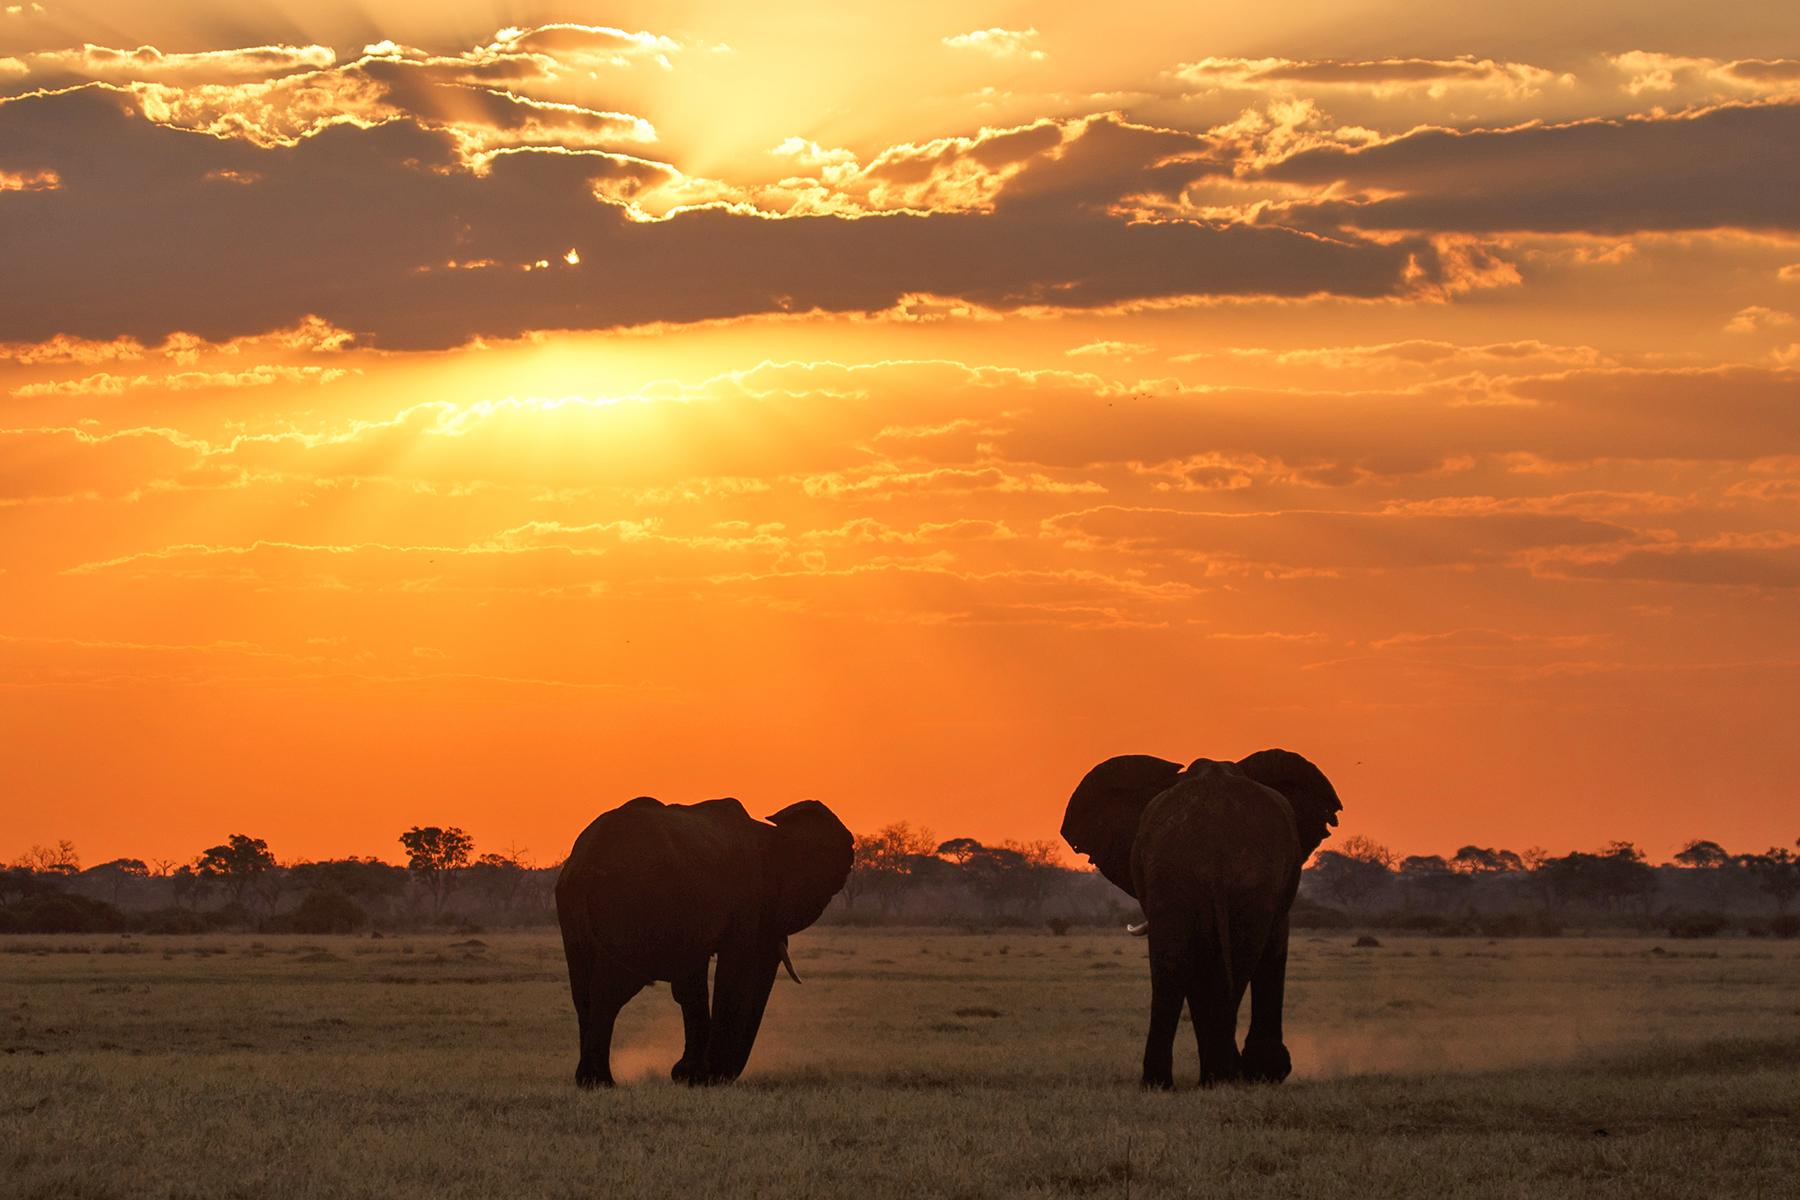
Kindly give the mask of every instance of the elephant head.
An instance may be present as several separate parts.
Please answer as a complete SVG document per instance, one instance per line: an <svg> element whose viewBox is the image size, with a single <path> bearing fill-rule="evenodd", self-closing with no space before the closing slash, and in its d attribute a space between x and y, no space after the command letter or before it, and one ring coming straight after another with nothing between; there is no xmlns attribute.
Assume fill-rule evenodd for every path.
<svg viewBox="0 0 1800 1200"><path fill-rule="evenodd" d="M1255 753L1239 761L1238 768L1253 781L1280 792L1288 801L1294 814L1303 863L1329 834L1329 827L1336 826L1342 805L1331 783L1319 768L1299 754L1278 749L1270 749Z"/></svg>
<svg viewBox="0 0 1800 1200"><path fill-rule="evenodd" d="M813 924L844 885L853 862L853 835L827 806L813 799L795 803L766 818L776 827L766 871L768 886L766 917L770 926L784 938Z"/></svg>

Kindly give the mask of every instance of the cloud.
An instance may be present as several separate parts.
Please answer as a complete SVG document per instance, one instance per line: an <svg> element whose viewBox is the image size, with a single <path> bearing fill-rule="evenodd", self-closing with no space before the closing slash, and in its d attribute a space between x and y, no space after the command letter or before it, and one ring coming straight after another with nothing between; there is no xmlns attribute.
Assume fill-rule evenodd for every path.
<svg viewBox="0 0 1800 1200"><path fill-rule="evenodd" d="M186 83L268 77L298 71L316 71L335 65L335 53L325 46L274 45L192 53L164 53L148 45L128 52L85 43L81 49L45 52L30 55L30 72L39 75L71 75L83 78L119 81L180 78Z"/></svg>
<svg viewBox="0 0 1800 1200"><path fill-rule="evenodd" d="M1169 554L1204 564L1209 574L1249 572L1280 575L1519 564L1527 551L1615 544L1633 535L1629 529L1609 522L1577 517L1525 514L1486 516L1427 516L1311 511L1238 513L1104 506L1058 516L1046 524L1046 535L1061 538L1067 547L1140 556Z"/></svg>
<svg viewBox="0 0 1800 1200"><path fill-rule="evenodd" d="M1773 310L1763 306L1748 306L1738 311L1724 327L1724 332L1749 333L1764 329L1792 324L1794 319L1792 315L1786 312Z"/></svg>
<svg viewBox="0 0 1800 1200"><path fill-rule="evenodd" d="M1746 59L1731 61L1639 51L1607 57L1607 62L1617 71L1628 76L1622 89L1634 96L1668 93L1696 85L1727 86L1768 94L1780 95L1800 90L1800 61L1785 59L1770 60Z"/></svg>
<svg viewBox="0 0 1800 1200"><path fill-rule="evenodd" d="M1412 58L1363 61L1264 59L1213 57L1178 65L1173 74L1183 83L1204 89L1338 89L1363 92L1379 97L1418 91L1436 99L1455 89L1475 89L1508 96L1531 96L1559 78L1554 72L1520 63L1465 58L1438 60ZM1564 75L1561 82L1572 82L1572 78Z"/></svg>
<svg viewBox="0 0 1800 1200"><path fill-rule="evenodd" d="M1098 341L1068 350L1064 353L1070 357L1090 356L1095 357L1119 357L1128 359L1135 356L1153 353L1156 347L1142 344L1113 341Z"/></svg>
<svg viewBox="0 0 1800 1200"><path fill-rule="evenodd" d="M173 372L160 376L141 375L129 377L100 373L78 380L52 381L26 385L13 389L10 394L21 397L57 395L118 395L126 390L154 386L176 391L206 388L235 388L267 386L281 382L331 383L349 373L346 369L265 364L234 372Z"/></svg>
<svg viewBox="0 0 1800 1200"><path fill-rule="evenodd" d="M1034 60L1045 60L1045 53L1031 48L1030 43L1039 36L1034 27L1017 32L996 27L940 39L942 44L953 49L963 49L980 51L998 58L1022 57Z"/></svg>
<svg viewBox="0 0 1800 1200"><path fill-rule="evenodd" d="M19 338L158 339L180 328L217 342L294 324L309 314L393 348L445 347L543 329L594 329L784 312L883 312L911 294L952 296L994 311L1106 307L1207 295L1396 297L1447 283L1445 261L1430 243L1403 238L1368 242L1282 228L1130 220L1089 204L1080 170L1103 167L1114 149L1138 155L1162 135L1109 122L1083 126L1082 149L1022 172L992 212L777 220L717 206L645 222L623 199L670 178L669 168L626 155L569 149L498 151L477 172L465 169L455 134L402 121L330 124L286 146L199 135L145 119L133 95L98 85L0 102L0 168L58 170L60 190L22 195L0 232L0 248L20 284L0 294L0 325ZM1011 153L988 142L969 153ZM248 184L220 178L220 171L255 178Z"/></svg>
<svg viewBox="0 0 1800 1200"><path fill-rule="evenodd" d="M1728 533L1691 541L1673 540L1657 544L1612 548L1600 553L1549 555L1537 565L1537 572L1548 577L1708 586L1790 589L1800 587L1800 534L1783 531L1769 531L1750 534Z"/></svg>
<svg viewBox="0 0 1800 1200"><path fill-rule="evenodd" d="M1472 131L1422 129L1363 147L1309 147L1267 167L1262 175L1279 182L1339 189L1331 198L1301 201L1287 208L1285 217L1319 227L1342 223L1364 229L1451 230L1472 233L1522 231L1618 234L1645 231L1741 229L1775 231L1800 229L1800 212L1791 201L1800 187L1800 161L1775 149L1800 140L1800 103L1778 102L1728 104L1676 115Z"/></svg>

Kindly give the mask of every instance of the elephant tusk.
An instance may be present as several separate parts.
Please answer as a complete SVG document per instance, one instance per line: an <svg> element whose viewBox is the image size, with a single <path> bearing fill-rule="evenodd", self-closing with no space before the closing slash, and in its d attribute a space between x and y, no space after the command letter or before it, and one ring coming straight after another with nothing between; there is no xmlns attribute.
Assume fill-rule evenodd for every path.
<svg viewBox="0 0 1800 1200"><path fill-rule="evenodd" d="M1149 925L1148 918L1144 922L1134 925L1128 924L1126 928L1128 933L1132 936L1137 937L1143 937L1147 936Z"/></svg>
<svg viewBox="0 0 1800 1200"><path fill-rule="evenodd" d="M796 973L788 953L787 939L783 938L779 944L780 961L796 984L800 984L803 982Z"/></svg>

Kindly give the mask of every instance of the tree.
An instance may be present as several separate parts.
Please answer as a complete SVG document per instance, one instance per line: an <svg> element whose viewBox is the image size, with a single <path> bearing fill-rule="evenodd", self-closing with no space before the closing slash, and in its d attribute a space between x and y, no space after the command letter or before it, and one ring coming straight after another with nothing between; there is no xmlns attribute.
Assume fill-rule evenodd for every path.
<svg viewBox="0 0 1800 1200"><path fill-rule="evenodd" d="M1706 840L1695 840L1689 842L1682 850L1673 856L1673 861L1682 867L1695 870L1715 869L1723 866L1731 861L1731 857L1718 843Z"/></svg>
<svg viewBox="0 0 1800 1200"><path fill-rule="evenodd" d="M195 868L197 875L210 880L219 880L231 895L234 903L243 904L246 890L266 872L275 867L276 862L265 841L233 833L227 843L207 849L196 859Z"/></svg>
<svg viewBox="0 0 1800 1200"><path fill-rule="evenodd" d="M73 876L80 872L80 860L72 841L60 839L55 848L34 845L12 864L15 868L46 874Z"/></svg>
<svg viewBox="0 0 1800 1200"><path fill-rule="evenodd" d="M1729 872L1738 865L1738 860L1728 853L1718 843L1706 840L1693 840L1673 856L1672 861L1683 869L1684 873L1697 882L1707 897L1710 909L1719 910L1725 907L1725 895L1733 880Z"/></svg>
<svg viewBox="0 0 1800 1200"><path fill-rule="evenodd" d="M177 903L187 902L192 910L197 911L200 903L213 891L213 884L190 865L182 865L174 871L171 877L173 894Z"/></svg>
<svg viewBox="0 0 1800 1200"><path fill-rule="evenodd" d="M1778 914L1785 915L1787 905L1800 890L1800 858L1786 848L1777 846L1762 855L1744 855L1740 860L1756 879L1759 889L1770 895L1776 903Z"/></svg>
<svg viewBox="0 0 1800 1200"><path fill-rule="evenodd" d="M1337 852L1357 861L1378 865L1390 870L1395 866L1396 857L1393 852L1366 835L1351 835L1340 843Z"/></svg>
<svg viewBox="0 0 1800 1200"><path fill-rule="evenodd" d="M372 856L365 858L353 856L344 859L297 863L290 870L294 883L304 891L335 891L351 897L370 900L404 894L409 875L406 868L392 865Z"/></svg>
<svg viewBox="0 0 1800 1200"><path fill-rule="evenodd" d="M468 880L490 905L505 911L510 911L530 868L523 856L524 852L515 847L504 854L496 853L483 854L465 869Z"/></svg>
<svg viewBox="0 0 1800 1200"><path fill-rule="evenodd" d="M1388 880L1395 857L1391 851L1364 835L1355 835L1344 840L1336 850L1319 850L1304 873L1319 888L1345 906L1358 905L1368 898Z"/></svg>
<svg viewBox="0 0 1800 1200"><path fill-rule="evenodd" d="M1475 875L1494 874L1524 870L1524 863L1520 856L1509 850L1477 847L1471 844L1459 849L1449 864L1450 869L1462 874Z"/></svg>
<svg viewBox="0 0 1800 1200"><path fill-rule="evenodd" d="M399 840L409 854L408 867L432 896L434 916L440 914L449 893L461 884L461 872L469 863L474 844L472 838L458 827L415 827L399 836Z"/></svg>
<svg viewBox="0 0 1800 1200"><path fill-rule="evenodd" d="M1657 883L1655 872L1644 861L1644 854L1630 842L1615 842L1595 853L1574 852L1561 858L1546 859L1534 872L1534 878L1552 902L1563 903L1573 900L1593 904L1605 904L1616 907L1633 898L1637 898L1648 912L1649 898Z"/></svg>
<svg viewBox="0 0 1800 1200"><path fill-rule="evenodd" d="M133 879L141 879L149 877L150 869L142 860L122 858L90 868L83 874L94 879L111 890L110 902L117 907L122 889Z"/></svg>
<svg viewBox="0 0 1800 1200"><path fill-rule="evenodd" d="M873 894L884 911L903 911L907 895L922 877L919 859L932 857L936 835L927 829L914 829L904 820L889 825L871 835L855 837L851 877L846 886L846 903L848 908L856 895Z"/></svg>
<svg viewBox="0 0 1800 1200"><path fill-rule="evenodd" d="M1469 874L1457 872L1441 855L1411 856L1400 862L1399 873L1409 895L1417 895L1435 910L1449 907L1462 896L1472 881Z"/></svg>
<svg viewBox="0 0 1800 1200"><path fill-rule="evenodd" d="M0 907L28 900L40 895L57 890L62 876L56 874L42 875L25 866L0 868Z"/></svg>

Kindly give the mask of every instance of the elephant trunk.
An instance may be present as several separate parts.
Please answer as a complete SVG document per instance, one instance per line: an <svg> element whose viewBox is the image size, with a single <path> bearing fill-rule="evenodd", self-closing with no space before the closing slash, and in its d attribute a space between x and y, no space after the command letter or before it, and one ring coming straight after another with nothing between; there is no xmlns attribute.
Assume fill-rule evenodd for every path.
<svg viewBox="0 0 1800 1200"><path fill-rule="evenodd" d="M704 1077L711 1082L726 1082L740 1076L750 1056L781 959L778 943L762 942L758 947L721 951L715 971L711 1029L706 1055Z"/></svg>

